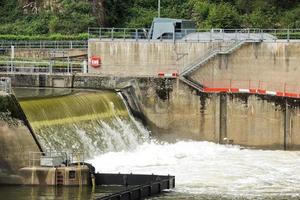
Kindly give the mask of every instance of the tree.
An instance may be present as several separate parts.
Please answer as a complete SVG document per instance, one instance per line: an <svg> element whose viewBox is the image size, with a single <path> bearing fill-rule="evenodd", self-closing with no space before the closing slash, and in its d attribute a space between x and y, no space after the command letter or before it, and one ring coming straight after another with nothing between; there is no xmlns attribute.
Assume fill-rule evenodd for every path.
<svg viewBox="0 0 300 200"><path fill-rule="evenodd" d="M223 2L218 5L213 6L209 9L209 13L207 17L206 23L208 27L213 28L222 28L226 29L239 28L241 27L241 18L238 13L237 9L230 4L228 3L223 3Z"/></svg>

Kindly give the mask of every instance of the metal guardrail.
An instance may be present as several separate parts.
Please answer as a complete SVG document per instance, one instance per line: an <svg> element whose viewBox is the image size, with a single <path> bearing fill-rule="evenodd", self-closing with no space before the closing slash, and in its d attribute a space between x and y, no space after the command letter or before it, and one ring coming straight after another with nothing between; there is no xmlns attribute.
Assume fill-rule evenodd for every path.
<svg viewBox="0 0 300 200"><path fill-rule="evenodd" d="M0 66L0 74L1 72L10 73L20 73L25 74L40 73L44 73L48 74L57 73L69 74L76 73L83 73L84 71L84 66L80 67L74 67L72 63L69 63L67 67L53 67L53 63L51 62L43 62L23 61L6 61L4 65Z"/></svg>
<svg viewBox="0 0 300 200"><path fill-rule="evenodd" d="M257 42L253 40L238 40L228 45L222 46L218 46L207 52L202 56L192 61L189 65L184 68L180 74L182 76L184 76L190 73L200 66L205 63L219 54L226 54L230 53L241 46L245 43L250 42Z"/></svg>
<svg viewBox="0 0 300 200"><path fill-rule="evenodd" d="M7 49L12 47L10 46L14 46L14 48L24 48L28 49L32 48L37 49L87 49L88 47L88 41L85 40L81 41L14 41L0 40L0 49Z"/></svg>
<svg viewBox="0 0 300 200"><path fill-rule="evenodd" d="M28 167L42 166L44 163L49 164L46 166L51 166L52 163L54 167L55 166L62 165L69 166L74 163L84 164L85 159L85 155L84 152L60 152L49 150L47 150L43 152L29 152Z"/></svg>
<svg viewBox="0 0 300 200"><path fill-rule="evenodd" d="M148 38L148 34L150 30L151 29L143 28L138 29L126 28L89 28L88 30L89 38L110 39L110 40L119 39L127 40L128 39L133 40L131 39L138 40L144 40Z"/></svg>
<svg viewBox="0 0 300 200"><path fill-rule="evenodd" d="M8 77L0 77L0 91L10 94L12 93L11 83L11 79Z"/></svg>
<svg viewBox="0 0 300 200"><path fill-rule="evenodd" d="M160 40L174 40L172 39L183 41L197 41L199 42L208 41L239 40L246 39L256 39L264 41L289 40L300 40L300 29L265 29L247 28L245 29L176 29L174 39L172 33L162 36ZM150 29L144 28L132 29L134 28L95 28L93 27L88 29L89 39L112 40L116 39L129 40L134 40L151 41L148 36Z"/></svg>
<svg viewBox="0 0 300 200"><path fill-rule="evenodd" d="M201 81L201 84L207 88L226 88L233 89L237 88L244 89L259 90L274 91L284 93L293 93L300 94L300 84L295 84L284 82L277 82L267 81L269 82L258 80L240 80L228 79L224 79L222 80L205 81Z"/></svg>

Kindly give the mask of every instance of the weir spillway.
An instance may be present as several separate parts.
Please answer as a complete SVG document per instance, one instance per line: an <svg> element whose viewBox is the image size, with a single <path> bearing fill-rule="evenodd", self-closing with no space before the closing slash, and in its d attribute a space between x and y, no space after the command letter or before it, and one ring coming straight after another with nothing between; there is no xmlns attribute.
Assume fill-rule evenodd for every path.
<svg viewBox="0 0 300 200"><path fill-rule="evenodd" d="M147 132L130 114L121 96L115 92L109 91L85 91L75 90L68 93L57 95L32 97L28 98L24 97L19 99L20 104L30 124L42 147L46 150L50 150L60 152L84 152L89 157L101 153L109 151L116 151L133 148L144 141L145 138L148 138Z"/></svg>

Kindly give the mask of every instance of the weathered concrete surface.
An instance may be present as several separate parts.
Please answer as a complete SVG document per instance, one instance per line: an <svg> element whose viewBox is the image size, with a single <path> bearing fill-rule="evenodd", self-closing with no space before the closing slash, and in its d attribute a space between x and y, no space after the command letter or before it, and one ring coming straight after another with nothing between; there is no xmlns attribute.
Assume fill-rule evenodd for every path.
<svg viewBox="0 0 300 200"><path fill-rule="evenodd" d="M153 134L166 140L186 139L203 140L224 143L231 143L251 147L270 149L300 149L299 125L300 115L300 100L296 99L286 99L282 97L267 96L244 94L213 94L201 93L196 91L178 79L121 77L116 77L89 75L75 75L73 76L66 76L64 86L70 88L119 89L133 87L129 92L133 92L136 99L130 103L136 109L142 112L142 117ZM38 75L27 76L23 75L15 75L13 78L13 84L20 86L29 86L26 80L38 87L40 85ZM45 78L46 87L53 87L51 80L58 77L51 75L43 75Z"/></svg>
<svg viewBox="0 0 300 200"><path fill-rule="evenodd" d="M201 67L191 75L192 78L200 83L211 86L213 82L215 87L229 86L229 79L233 80L234 87L249 88L249 80L251 80L251 88L257 88L260 80L260 87L273 91L284 91L284 83L287 83L286 91L300 93L300 86L295 87L298 83L300 72L299 62L300 60L300 42L290 42L270 43L264 42L262 43L254 43L246 44L229 55L219 55Z"/></svg>
<svg viewBox="0 0 300 200"><path fill-rule="evenodd" d="M232 94L227 96L227 138L233 141L234 144L239 144L243 146L248 146L253 147L273 149L284 149L284 106L278 105L274 102L262 99L258 96L245 94Z"/></svg>
<svg viewBox="0 0 300 200"><path fill-rule="evenodd" d="M102 64L100 68L94 68L89 65L89 72L98 74L118 76L141 76L157 76L159 72L170 73L180 71L188 64L203 55L210 50L218 47L222 44L218 42L207 43L189 42L175 42L177 43L170 42L148 41L140 42L117 40L111 41L107 41L92 39L89 42L89 47L88 52L89 58L92 56L101 56Z"/></svg>
<svg viewBox="0 0 300 200"><path fill-rule="evenodd" d="M0 151L0 184L22 184L22 178L18 174L18 170L23 167L27 166L29 162L29 152L39 152L39 149L32 136L27 126L26 126L20 111L13 98L9 95L5 96L0 95L0 100Z"/></svg>
<svg viewBox="0 0 300 200"><path fill-rule="evenodd" d="M62 177L63 175L63 180L60 185L69 186L85 186L89 185L91 181L91 177L89 168L88 167L84 165L79 165L81 166L74 165L76 166L62 167L56 167L58 168L50 167L41 167L37 166L33 167L28 167L20 169L20 172L24 180L24 185L28 185L31 186L35 185L42 186L57 186L57 174L60 173ZM69 174L71 170L75 173L75 174L74 178L70 178Z"/></svg>
<svg viewBox="0 0 300 200"><path fill-rule="evenodd" d="M158 137L170 140L183 139L191 139L236 144L248 147L267 149L299 149L300 137L297 131L299 127L291 125L290 132L285 126L285 106L286 101L284 98L244 94L210 94L198 93L184 84L175 80L168 82L164 82L153 79L144 79L138 81L141 96L139 100L141 105L142 110L147 119L150 130ZM294 107L289 106L289 113L300 112L295 108L300 107L300 100L292 100ZM296 114L291 114L290 123L296 123L299 118Z"/></svg>
<svg viewBox="0 0 300 200"><path fill-rule="evenodd" d="M174 80L162 79L140 79L138 82L141 93L140 98L140 102L143 113L146 116L150 129L156 136L170 140L183 139L205 140L209 141L218 142L219 136L219 132L218 99L217 95L208 96L205 94L196 95L193 89L175 79Z"/></svg>
<svg viewBox="0 0 300 200"><path fill-rule="evenodd" d="M61 58L74 57L79 57L86 58L87 56L87 49L80 49L76 48L72 49L60 49L42 48L38 49L38 48L27 49L19 48L15 48L15 58L28 58L36 60L43 59L50 59L54 57L58 58L57 59ZM10 51L8 51L9 56L10 55ZM53 55L55 52L55 56Z"/></svg>
<svg viewBox="0 0 300 200"><path fill-rule="evenodd" d="M286 115L289 117L286 117L286 134L285 132L286 140L286 149L293 150L299 150L300 148L300 136L299 132L300 128L300 101L288 100L286 102Z"/></svg>

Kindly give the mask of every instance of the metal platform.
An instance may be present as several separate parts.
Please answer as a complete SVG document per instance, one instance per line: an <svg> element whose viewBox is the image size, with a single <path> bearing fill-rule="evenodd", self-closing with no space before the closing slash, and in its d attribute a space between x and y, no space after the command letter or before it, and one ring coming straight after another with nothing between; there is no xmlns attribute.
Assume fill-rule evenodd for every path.
<svg viewBox="0 0 300 200"><path fill-rule="evenodd" d="M127 189L119 192L108 195L103 197L97 198L97 200L136 200L143 199L158 195L167 190L175 187L175 176L170 176L148 175L122 174L104 174L96 173L95 178L96 185L115 185L126 186Z"/></svg>

